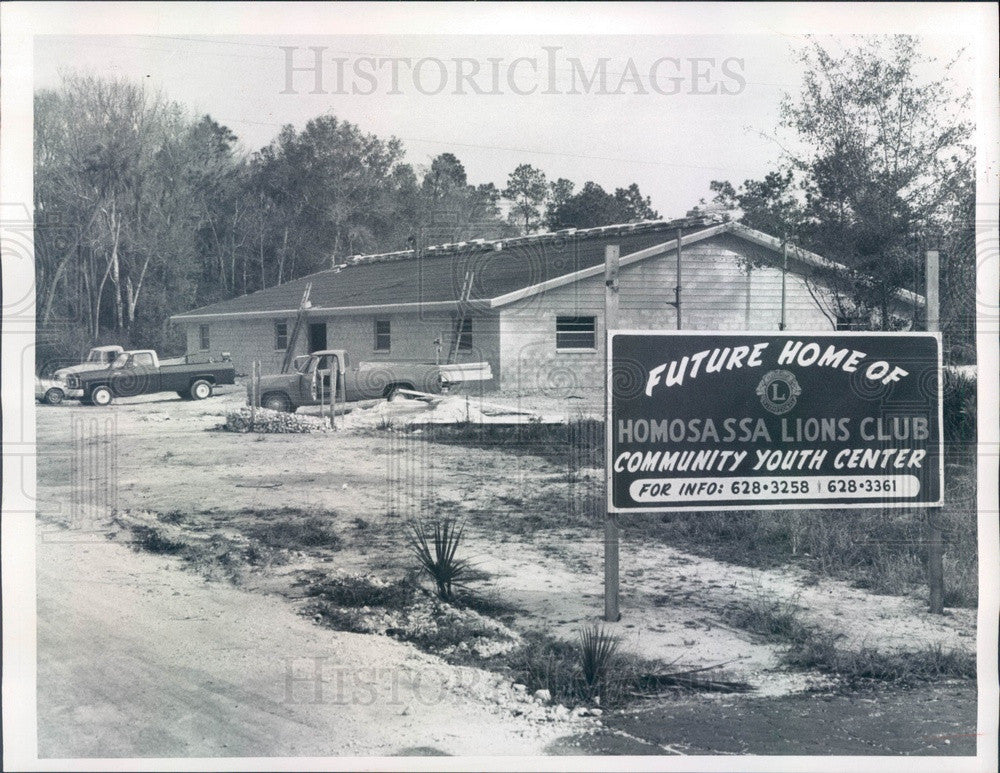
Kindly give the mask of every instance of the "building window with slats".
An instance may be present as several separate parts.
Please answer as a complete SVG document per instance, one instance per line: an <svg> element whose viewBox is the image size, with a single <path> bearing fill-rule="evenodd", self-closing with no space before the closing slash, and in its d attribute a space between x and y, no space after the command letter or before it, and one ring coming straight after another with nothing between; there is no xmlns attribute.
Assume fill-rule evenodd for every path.
<svg viewBox="0 0 1000 773"><path fill-rule="evenodd" d="M556 316L556 351L589 350L596 350L596 318L592 316Z"/></svg>
<svg viewBox="0 0 1000 773"><path fill-rule="evenodd" d="M389 320L376 320L374 324L374 351L389 351L391 346L391 325Z"/></svg>
<svg viewBox="0 0 1000 773"><path fill-rule="evenodd" d="M458 341L457 349L460 351L470 351L473 347L472 318L466 318L461 320L456 320L456 334Z"/></svg>
<svg viewBox="0 0 1000 773"><path fill-rule="evenodd" d="M284 320L276 320L274 323L274 332L275 350L285 351L288 346L288 323Z"/></svg>
<svg viewBox="0 0 1000 773"><path fill-rule="evenodd" d="M205 324L199 326L199 349L206 352L210 347L209 325Z"/></svg>

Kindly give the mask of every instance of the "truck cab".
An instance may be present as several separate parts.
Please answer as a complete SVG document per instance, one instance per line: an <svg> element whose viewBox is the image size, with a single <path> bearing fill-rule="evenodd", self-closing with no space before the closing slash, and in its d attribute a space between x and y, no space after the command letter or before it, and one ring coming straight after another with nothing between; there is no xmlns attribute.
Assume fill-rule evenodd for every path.
<svg viewBox="0 0 1000 773"><path fill-rule="evenodd" d="M121 345L106 345L91 348L83 362L70 366L57 369L53 374L52 378L57 383L51 388L60 390L60 397L78 398L83 396L82 390L70 388L68 384L70 376L81 373L106 369L125 351Z"/></svg>
<svg viewBox="0 0 1000 773"><path fill-rule="evenodd" d="M132 351L122 352L112 361L108 367L113 370L128 369L142 371L153 371L161 367L157 354L154 350L130 350Z"/></svg>
<svg viewBox="0 0 1000 773"><path fill-rule="evenodd" d="M442 391L443 383L439 366L427 363L403 362L353 362L348 352L342 349L325 349L294 358L292 372L261 377L259 397L262 407L282 411L295 411L298 407L325 404L333 401L344 402L380 398L392 398L402 389L438 393ZM248 384L248 401L253 399L252 384Z"/></svg>

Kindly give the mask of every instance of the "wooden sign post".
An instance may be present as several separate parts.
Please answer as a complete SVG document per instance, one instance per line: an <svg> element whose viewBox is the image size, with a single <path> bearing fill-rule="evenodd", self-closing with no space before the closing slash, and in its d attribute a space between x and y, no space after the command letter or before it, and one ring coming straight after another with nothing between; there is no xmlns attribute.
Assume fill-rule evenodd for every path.
<svg viewBox="0 0 1000 773"><path fill-rule="evenodd" d="M944 584L943 559L943 537L940 525L941 507L932 507L927 510L927 545L929 600L929 611L933 614L943 614ZM926 254L926 291L925 295L926 329L930 332L940 332L939 313L939 254L937 250L929 250Z"/></svg>
<svg viewBox="0 0 1000 773"><path fill-rule="evenodd" d="M619 531L616 514L605 510L604 529L604 582L605 622L616 622L620 620L619 601ZM619 303L618 293L619 289L618 281L620 252L618 245L608 245L605 250L605 376L605 415L608 415L613 385L613 379L608 351L609 331L617 327ZM605 423L605 433L611 433L610 423Z"/></svg>

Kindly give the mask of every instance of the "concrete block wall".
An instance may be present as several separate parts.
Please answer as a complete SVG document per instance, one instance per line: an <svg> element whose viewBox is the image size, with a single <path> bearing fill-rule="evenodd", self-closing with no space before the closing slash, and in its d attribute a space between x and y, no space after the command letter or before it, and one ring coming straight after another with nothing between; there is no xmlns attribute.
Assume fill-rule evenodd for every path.
<svg viewBox="0 0 1000 773"><path fill-rule="evenodd" d="M604 281L601 275L522 300L500 311L501 389L561 397L603 388ZM682 249L682 329L699 330L779 330L781 293L781 270L773 268L753 269L749 275L739 262L742 240L726 238L708 240ZM623 267L619 279L619 328L676 330L676 310L666 302L673 301L676 282L676 256L668 254ZM787 278L786 317L788 330L831 330L834 324L815 301L802 278L790 271ZM596 317L596 348L592 351L556 351L556 317L564 315Z"/></svg>
<svg viewBox="0 0 1000 773"><path fill-rule="evenodd" d="M308 350L308 323L327 323L327 347L345 349L356 362L403 361L435 362L436 354L435 338L442 338L441 363L447 360L455 322L450 314L397 313L356 315L328 315L318 311L310 314L303 326L295 346L295 355L306 354ZM263 374L278 373L286 351L275 349L274 322L285 319L289 337L294 325L294 316L287 318L277 315L272 318L215 320L185 323L188 354L200 352L200 325L209 324L209 347L211 351L229 351L232 355L238 374L249 374L254 360L260 360ZM495 375L499 375L499 319L497 315L477 315L472 317L472 349L458 352L456 362L489 361ZM390 320L390 350L375 351L375 319ZM482 386L496 389L496 382Z"/></svg>

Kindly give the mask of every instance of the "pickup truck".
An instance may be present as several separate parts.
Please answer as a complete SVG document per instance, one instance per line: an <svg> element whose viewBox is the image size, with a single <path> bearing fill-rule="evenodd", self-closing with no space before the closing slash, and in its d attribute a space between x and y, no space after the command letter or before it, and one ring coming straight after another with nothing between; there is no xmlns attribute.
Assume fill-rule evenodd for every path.
<svg viewBox="0 0 1000 773"><path fill-rule="evenodd" d="M106 345L92 348L83 362L73 365L57 369L52 375L53 383L46 388L44 401L50 404L56 404L65 398L79 399L84 395L80 389L70 389L66 383L70 375L89 371L107 369L124 350L122 346L114 345Z"/></svg>
<svg viewBox="0 0 1000 773"><path fill-rule="evenodd" d="M329 404L332 398L332 384L336 384L338 401L352 402L360 400L381 398L392 399L402 390L411 390L437 394L447 390L452 382L463 380L487 380L493 377L487 362L452 366L415 362L361 362L352 366L350 355L344 350L328 349L297 357L294 362L294 369L290 373L261 376L259 383L259 398L261 407L279 411L293 412L302 406ZM247 385L248 404L253 398L253 381Z"/></svg>
<svg viewBox="0 0 1000 773"><path fill-rule="evenodd" d="M235 383L235 368L227 352L216 356L203 354L178 358L161 362L154 350L135 350L121 353L108 368L69 375L67 382L69 386L82 392L81 401L85 404L107 406L113 398L173 391L184 399L202 400L212 396L215 385Z"/></svg>

